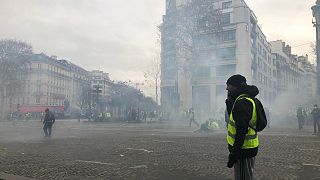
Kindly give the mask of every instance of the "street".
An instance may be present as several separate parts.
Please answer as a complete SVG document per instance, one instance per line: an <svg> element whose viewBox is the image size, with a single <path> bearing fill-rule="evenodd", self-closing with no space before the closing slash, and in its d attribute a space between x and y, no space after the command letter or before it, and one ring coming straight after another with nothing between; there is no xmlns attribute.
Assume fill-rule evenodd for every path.
<svg viewBox="0 0 320 180"><path fill-rule="evenodd" d="M172 123L134 124L127 124L79 122L75 121L57 121L53 129L53 138L43 138L42 123L37 121L23 122L18 122L14 125L10 122L0 122L0 179L28 178L37 179L97 179L120 180L194 180L233 179L233 170L226 167L228 153L226 139L226 130L219 130L213 133L207 134L194 133L195 128L189 128L186 123L181 125ZM260 135L260 150L256 160L255 179L320 179L320 137L312 135L312 127L307 127L301 131L291 128L275 128L264 130Z"/></svg>

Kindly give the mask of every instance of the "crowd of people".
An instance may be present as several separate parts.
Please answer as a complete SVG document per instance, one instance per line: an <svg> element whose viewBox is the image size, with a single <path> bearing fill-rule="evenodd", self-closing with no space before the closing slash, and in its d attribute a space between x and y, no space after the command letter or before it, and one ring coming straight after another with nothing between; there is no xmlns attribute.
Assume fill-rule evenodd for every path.
<svg viewBox="0 0 320 180"><path fill-rule="evenodd" d="M312 124L314 129L314 134L319 134L320 124L320 109L316 103L312 109L309 109L305 108L301 105L299 105L296 112L296 116L298 123L298 129L301 130L302 130L304 125L307 124Z"/></svg>
<svg viewBox="0 0 320 180"><path fill-rule="evenodd" d="M145 111L138 109L131 108L128 112L127 110L126 121L129 122L142 122L146 123L148 122L150 123L154 121L162 121L168 119L169 117L168 113L163 112L155 110L153 111Z"/></svg>

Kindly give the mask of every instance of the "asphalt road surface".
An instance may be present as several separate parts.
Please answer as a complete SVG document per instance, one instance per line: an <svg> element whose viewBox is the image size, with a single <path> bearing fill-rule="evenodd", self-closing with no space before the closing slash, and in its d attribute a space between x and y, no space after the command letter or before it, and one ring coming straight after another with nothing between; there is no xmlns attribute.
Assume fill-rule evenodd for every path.
<svg viewBox="0 0 320 180"><path fill-rule="evenodd" d="M75 121L57 121L53 130L53 137L44 139L42 131L42 124L37 121L10 123L12 122L0 122L0 179L13 179L17 180L34 179L64 179L77 180L82 179L87 180L96 179L119 180L214 180L233 179L233 170L226 167L228 153L226 139L226 130L221 130L208 134L193 133L196 128L189 128L186 124L161 123L145 124L95 123L79 122ZM260 150L256 160L255 179L285 179L290 180L301 179L305 180L312 179L320 179L320 137L313 135L311 127L299 131L294 128L272 128L260 133Z"/></svg>

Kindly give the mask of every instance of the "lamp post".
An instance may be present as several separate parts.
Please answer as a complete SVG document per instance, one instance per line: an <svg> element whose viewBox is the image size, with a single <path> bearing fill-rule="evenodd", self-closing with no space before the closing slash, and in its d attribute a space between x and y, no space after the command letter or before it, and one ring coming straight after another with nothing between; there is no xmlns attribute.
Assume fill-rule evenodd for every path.
<svg viewBox="0 0 320 180"><path fill-rule="evenodd" d="M314 24L314 27L316 27L316 47L317 65L317 94L319 94L320 92L320 47L319 49L320 45L320 0L317 0L316 3L317 4L311 7L313 8L311 8L313 12L313 18L314 18L312 23Z"/></svg>

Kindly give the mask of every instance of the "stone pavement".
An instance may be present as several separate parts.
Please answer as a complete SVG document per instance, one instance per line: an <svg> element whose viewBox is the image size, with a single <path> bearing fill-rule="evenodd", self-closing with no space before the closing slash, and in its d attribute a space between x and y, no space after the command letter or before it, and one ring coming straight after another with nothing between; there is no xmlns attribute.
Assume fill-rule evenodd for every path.
<svg viewBox="0 0 320 180"><path fill-rule="evenodd" d="M0 180L36 180L32 178L29 178L21 176L14 175L3 173L0 172Z"/></svg>
<svg viewBox="0 0 320 180"><path fill-rule="evenodd" d="M195 128L190 128L184 125L172 124L144 124L78 123L74 121L66 122L57 122L51 139L42 137L42 126L40 122L20 122L15 125L5 121L0 123L0 172L10 176L14 175L38 179L85 179L136 180L192 180L233 179L233 170L226 167L228 153L225 137L226 131L222 130L209 134L194 133ZM294 128L287 128L269 129L260 134L260 150L256 160L255 179L320 179L320 137L311 135L313 130L308 127L302 131L298 131ZM0 178L6 179L0 173Z"/></svg>

